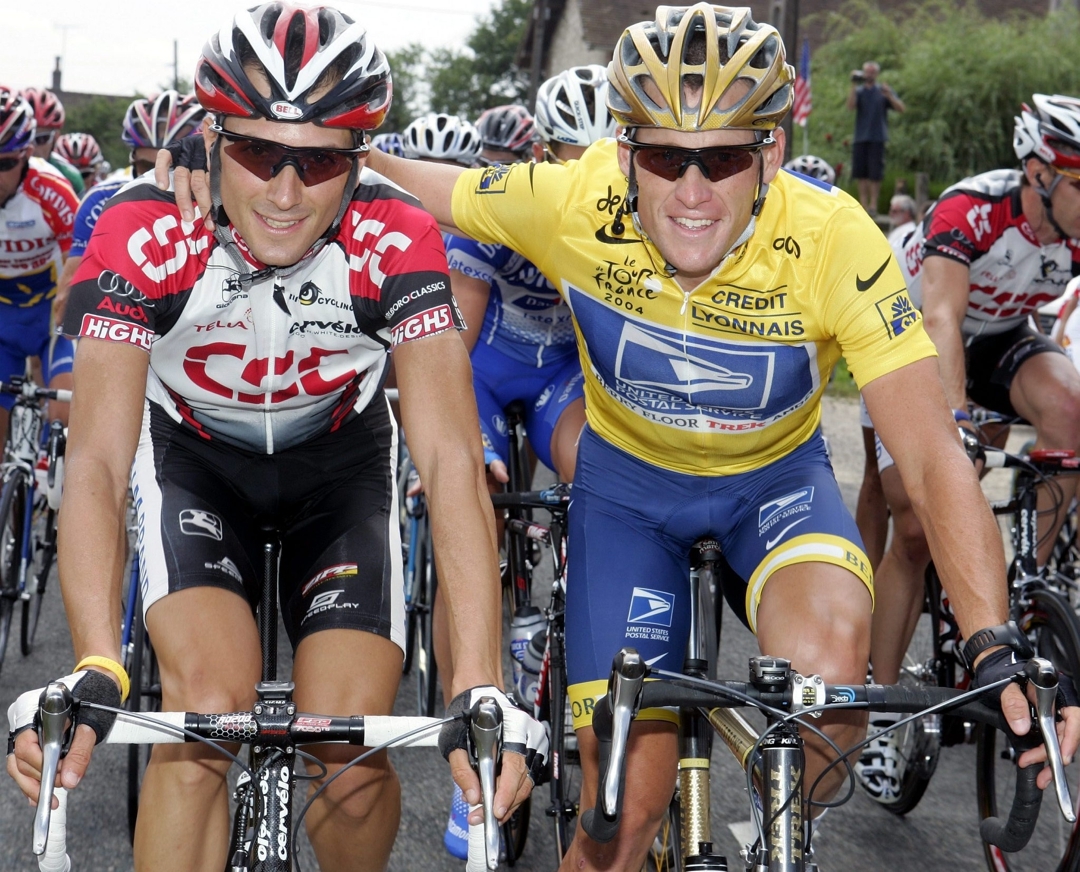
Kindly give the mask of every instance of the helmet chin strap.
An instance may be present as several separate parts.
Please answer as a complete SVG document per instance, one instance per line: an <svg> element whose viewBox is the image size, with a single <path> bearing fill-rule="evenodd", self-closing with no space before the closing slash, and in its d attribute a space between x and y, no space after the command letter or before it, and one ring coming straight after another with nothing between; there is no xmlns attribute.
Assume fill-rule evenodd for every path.
<svg viewBox="0 0 1080 872"><path fill-rule="evenodd" d="M1048 186L1042 185L1041 175L1036 173L1032 188L1039 196L1045 211L1046 217L1061 240L1068 239L1069 235L1061 228L1053 213L1051 198L1053 192L1063 179L1062 175L1055 172Z"/></svg>

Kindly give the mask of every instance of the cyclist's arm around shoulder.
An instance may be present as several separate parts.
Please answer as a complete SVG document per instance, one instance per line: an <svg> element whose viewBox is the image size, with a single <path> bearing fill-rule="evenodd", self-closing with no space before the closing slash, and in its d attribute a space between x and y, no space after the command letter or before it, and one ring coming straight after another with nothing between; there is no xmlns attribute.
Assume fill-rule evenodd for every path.
<svg viewBox="0 0 1080 872"><path fill-rule="evenodd" d="M966 264L947 256L931 256L925 258L922 267L922 293L925 328L938 351L941 375L950 407L956 409L966 409L966 372L962 328L970 297L970 271Z"/></svg>
<svg viewBox="0 0 1080 872"><path fill-rule="evenodd" d="M372 148L367 157L367 166L419 198L424 209L431 213L444 231L451 232L457 229L453 219L451 204L453 189L464 168L443 164L398 158Z"/></svg>

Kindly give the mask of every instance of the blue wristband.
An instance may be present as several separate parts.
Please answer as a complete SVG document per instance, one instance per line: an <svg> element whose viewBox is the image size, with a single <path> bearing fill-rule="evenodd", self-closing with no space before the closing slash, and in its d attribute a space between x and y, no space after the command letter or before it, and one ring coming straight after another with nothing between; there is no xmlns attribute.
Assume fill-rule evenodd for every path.
<svg viewBox="0 0 1080 872"><path fill-rule="evenodd" d="M962 421L972 422L972 418L968 412L964 410L957 409L953 411L954 421L958 423Z"/></svg>

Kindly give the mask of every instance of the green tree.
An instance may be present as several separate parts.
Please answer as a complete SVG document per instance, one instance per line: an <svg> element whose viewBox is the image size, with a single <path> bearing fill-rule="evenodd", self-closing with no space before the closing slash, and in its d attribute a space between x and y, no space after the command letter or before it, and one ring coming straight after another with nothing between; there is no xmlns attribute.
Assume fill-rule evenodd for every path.
<svg viewBox="0 0 1080 872"><path fill-rule="evenodd" d="M440 49L430 53L426 66L431 110L461 115L474 120L485 109L493 105L523 101L528 91L528 72L518 69L514 61L525 32L532 5L531 0L500 0L487 16L480 18L475 29L466 41L466 48L462 50Z"/></svg>
<svg viewBox="0 0 1080 872"><path fill-rule="evenodd" d="M117 97L109 97L97 95L84 104L66 107L65 133L79 132L90 133L98 143L106 159L114 169L127 165L129 158L129 151L120 138L122 130L124 115L128 106L133 98Z"/></svg>
<svg viewBox="0 0 1080 872"><path fill-rule="evenodd" d="M1017 164L1012 148L1013 118L1032 93L1080 94L1080 56L1072 48L1080 37L1080 16L1070 7L1049 15L1018 13L1006 19L986 18L973 3L959 6L939 0L886 13L870 0L854 0L825 19L828 41L812 57L813 109L809 122L809 150L832 163L848 165L854 116L845 106L851 71L872 58L882 65L880 80L892 85L908 108L902 116L891 112L887 167L890 174L928 173L933 181L931 193L968 175ZM792 154L803 151L803 130L795 128ZM888 177L882 195L892 192Z"/></svg>
<svg viewBox="0 0 1080 872"><path fill-rule="evenodd" d="M393 82L393 98L390 111L379 132L402 132L411 121L426 110L426 102L419 86L422 79L425 53L423 47L418 43L412 43L399 50L385 52L391 69Z"/></svg>

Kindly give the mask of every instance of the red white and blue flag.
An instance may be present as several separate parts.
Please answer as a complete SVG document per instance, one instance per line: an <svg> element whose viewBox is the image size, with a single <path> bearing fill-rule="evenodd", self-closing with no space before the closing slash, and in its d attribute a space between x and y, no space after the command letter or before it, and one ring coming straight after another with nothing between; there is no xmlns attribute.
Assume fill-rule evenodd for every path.
<svg viewBox="0 0 1080 872"><path fill-rule="evenodd" d="M810 72L810 49L808 40L804 40L799 67L794 86L794 96L792 114L793 123L803 127L807 125L808 117L812 109L811 83Z"/></svg>

